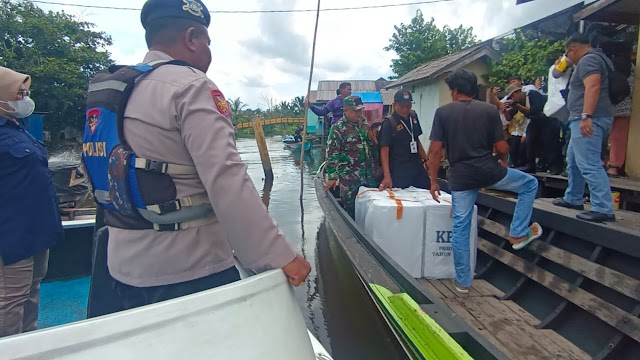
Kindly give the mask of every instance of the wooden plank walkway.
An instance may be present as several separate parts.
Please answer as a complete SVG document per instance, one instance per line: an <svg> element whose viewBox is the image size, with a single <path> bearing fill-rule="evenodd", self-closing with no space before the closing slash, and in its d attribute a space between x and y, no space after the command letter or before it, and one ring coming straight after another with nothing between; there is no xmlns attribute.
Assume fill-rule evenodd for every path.
<svg viewBox="0 0 640 360"><path fill-rule="evenodd" d="M444 302L462 319L484 336L493 344L508 356L513 359L591 359L589 355L552 330L535 328L541 321L512 301L498 299L505 294L485 280L475 279L469 295L459 295L452 289L451 280L436 280L418 279L419 283Z"/></svg>

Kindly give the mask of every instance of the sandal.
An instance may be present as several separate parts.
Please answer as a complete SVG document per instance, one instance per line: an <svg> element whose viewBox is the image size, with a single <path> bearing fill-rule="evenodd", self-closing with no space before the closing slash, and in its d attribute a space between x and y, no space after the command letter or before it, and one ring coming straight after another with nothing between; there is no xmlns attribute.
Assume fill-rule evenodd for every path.
<svg viewBox="0 0 640 360"><path fill-rule="evenodd" d="M611 178L624 178L625 176L622 167L616 166L612 166L608 165L606 171L607 169L607 176ZM614 174L610 173L609 170L611 169L615 169L616 171L616 173Z"/></svg>
<svg viewBox="0 0 640 360"><path fill-rule="evenodd" d="M515 250L519 250L525 247L534 240L538 238L542 235L543 231L540 225L536 222L534 222L531 226L528 231L527 238L524 240L518 243L514 244L512 244L512 248ZM537 230L538 228L537 234L533 235L531 233L531 227L537 227Z"/></svg>

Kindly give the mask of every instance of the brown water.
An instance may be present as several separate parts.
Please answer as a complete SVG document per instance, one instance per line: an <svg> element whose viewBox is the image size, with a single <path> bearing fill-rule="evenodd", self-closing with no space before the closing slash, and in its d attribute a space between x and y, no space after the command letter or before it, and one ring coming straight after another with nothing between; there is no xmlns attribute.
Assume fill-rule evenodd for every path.
<svg viewBox="0 0 640 360"><path fill-rule="evenodd" d="M320 341L336 360L351 359L404 359L400 347L383 320L378 315L375 307L355 273L348 259L338 244L332 232L325 226L323 213L316 199L312 180L323 160L321 148L313 148L305 157L305 170L303 198L303 206L299 203L300 181L299 152L293 152L285 149L279 137L267 139L275 179L271 189L265 188L263 179L264 175L255 139L238 139L237 146L243 160L248 166L248 172L273 217L295 250L302 254L312 264L312 271L305 285L294 290L309 329Z"/></svg>

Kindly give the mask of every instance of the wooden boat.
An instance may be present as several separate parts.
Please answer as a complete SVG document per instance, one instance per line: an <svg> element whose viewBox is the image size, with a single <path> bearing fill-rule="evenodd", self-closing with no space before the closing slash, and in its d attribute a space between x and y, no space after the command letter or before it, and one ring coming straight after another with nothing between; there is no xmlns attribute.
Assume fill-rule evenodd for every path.
<svg viewBox="0 0 640 360"><path fill-rule="evenodd" d="M285 147L290 150L300 151L302 147L302 142L295 142L293 143L285 143ZM311 148L311 142L307 141L306 141L304 145L304 150L305 152L310 150Z"/></svg>
<svg viewBox="0 0 640 360"><path fill-rule="evenodd" d="M56 244L50 249L48 270L44 281L53 281L67 279L71 279L91 275L93 244L92 238L93 238L95 223L95 215L88 216L78 216L73 220L63 220L64 238Z"/></svg>
<svg viewBox="0 0 640 360"><path fill-rule="evenodd" d="M544 229L543 236L529 245L525 250L513 251L506 240L515 200L505 194L482 192L477 199L479 235L476 275L470 295L459 296L452 288L449 280L430 280L411 277L369 238L339 205L334 197L323 190L323 178L316 178L316 194L329 226L353 264L354 268L397 337L403 342L410 358L428 358L415 350L420 347L419 341L428 342L430 346L442 346L439 342L428 335L424 325L410 327L398 325L398 318L410 318L419 323L416 315L388 307L376 288L382 287L388 290L387 299L392 294L405 294L444 329L474 359L637 359L640 349L640 214L618 211L618 222L606 225L583 222L575 218L575 211L552 206L551 199L536 199L533 217ZM446 181L440 187L446 190Z"/></svg>

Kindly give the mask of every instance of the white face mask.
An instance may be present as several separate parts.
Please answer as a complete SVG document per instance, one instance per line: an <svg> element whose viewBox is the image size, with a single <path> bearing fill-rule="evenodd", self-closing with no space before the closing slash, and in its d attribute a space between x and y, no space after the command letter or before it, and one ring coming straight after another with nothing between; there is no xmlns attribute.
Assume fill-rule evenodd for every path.
<svg viewBox="0 0 640 360"><path fill-rule="evenodd" d="M0 103L8 104L8 105L15 110L9 110L3 107L0 108L8 114L14 117L19 119L28 117L34 112L35 108L35 102L31 98L27 96L21 100L11 101L0 101Z"/></svg>

